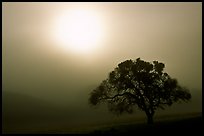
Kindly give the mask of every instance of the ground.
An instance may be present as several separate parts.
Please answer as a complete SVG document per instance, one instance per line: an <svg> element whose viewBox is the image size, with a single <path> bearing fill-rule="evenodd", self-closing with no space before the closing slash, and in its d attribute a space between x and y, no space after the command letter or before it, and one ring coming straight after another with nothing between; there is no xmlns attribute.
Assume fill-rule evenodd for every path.
<svg viewBox="0 0 204 136"><path fill-rule="evenodd" d="M198 134L202 129L202 117L201 113L192 113L194 114L178 115L168 115L155 117L155 123L152 125L147 125L144 119L128 121L115 122L115 123L108 122L100 124L93 124L69 125L65 122L54 122L54 120L49 122L45 122L45 121L41 123L37 122L32 122L29 124L27 123L15 124L9 123L11 124L3 124L3 133L7 134L12 133L26 133L31 134L29 133L40 134L38 133L45 134L99 134L145 134L149 133L153 134L153 133L157 134L164 133L170 134L179 133L183 134L186 133L194 133Z"/></svg>

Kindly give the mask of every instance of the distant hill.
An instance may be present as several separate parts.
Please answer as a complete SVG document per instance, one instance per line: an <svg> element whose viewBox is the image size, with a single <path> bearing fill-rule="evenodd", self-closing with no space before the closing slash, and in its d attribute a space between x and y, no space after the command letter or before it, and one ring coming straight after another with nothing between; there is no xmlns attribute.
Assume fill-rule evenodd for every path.
<svg viewBox="0 0 204 136"><path fill-rule="evenodd" d="M132 115L115 116L115 115L109 113L106 106L101 106L97 109L91 108L86 100L85 94L78 94L80 95L75 97L80 99L80 101L76 99L76 103L70 103L65 106L61 106L39 98L29 95L21 93L8 91L2 91L2 110L3 128L3 132L7 133L24 132L31 132L31 131L35 133L39 131L44 131L48 132L54 130L57 132L62 130L68 132L79 127L84 127L88 125L94 126L94 124L98 125L109 124L118 124L118 123L134 121L137 122L138 119L144 122L146 121L145 115L142 112L135 110L136 112ZM187 104L183 105L181 104L175 105L163 111L156 112L158 118L162 113L166 113L167 115L171 114L180 113L201 112L202 98L199 94L194 94L193 101Z"/></svg>
<svg viewBox="0 0 204 136"><path fill-rule="evenodd" d="M58 107L40 99L24 94L20 93L12 92L3 92L2 99L2 104L3 110L2 108L3 117L3 121L9 122L12 121L12 122L19 121L29 121L39 119L39 120L46 119L50 119L57 115L59 115L59 112L63 113L61 108Z"/></svg>

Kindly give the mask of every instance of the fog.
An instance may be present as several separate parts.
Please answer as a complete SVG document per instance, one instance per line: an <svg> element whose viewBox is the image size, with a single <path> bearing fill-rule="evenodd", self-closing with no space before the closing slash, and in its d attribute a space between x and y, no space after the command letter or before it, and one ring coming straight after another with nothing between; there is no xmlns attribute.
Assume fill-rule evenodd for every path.
<svg viewBox="0 0 204 136"><path fill-rule="evenodd" d="M105 106L100 106L96 109L87 104L90 92L98 86L102 80L106 79L108 75L119 63L128 59L135 59L139 57L146 61L152 61L157 60L165 64L165 70L171 77L176 78L181 85L187 87L190 91L192 95L192 99L189 103L173 106L165 111L158 111L158 113L201 112L202 90L202 56L202 38L202 3L8 3L4 2L2 5L2 39L2 71L3 75L2 80L3 100L11 102L16 100L6 96L10 93L15 94L13 97L17 99L17 93L28 97L32 97L38 101L44 101L56 107L61 107L66 108L75 113L76 118L85 119L97 122L97 118L103 120L107 120L116 116L108 112ZM105 35L101 49L86 55L75 54L71 51L61 49L52 36L53 32L53 22L60 13L61 9L68 9L75 6L89 7L94 9L101 17L103 21ZM135 116L143 115L136 111ZM25 99L22 95L19 99ZM3 108L7 106L3 102Z"/></svg>

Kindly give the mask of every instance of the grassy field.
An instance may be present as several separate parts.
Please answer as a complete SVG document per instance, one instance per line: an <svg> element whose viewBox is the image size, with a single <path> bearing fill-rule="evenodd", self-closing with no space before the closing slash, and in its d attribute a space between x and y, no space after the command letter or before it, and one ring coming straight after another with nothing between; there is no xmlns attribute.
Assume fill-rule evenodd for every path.
<svg viewBox="0 0 204 136"><path fill-rule="evenodd" d="M190 114L182 115L180 114L160 116L155 117L155 121L154 125L147 125L145 121L146 121L145 118L138 119L134 119L130 120L130 119L113 122L96 123L78 124L71 123L66 122L52 121L48 122L44 121L40 122L30 122L30 124L26 123L16 124L15 123L3 124L3 133L9 134L10 133L21 133L21 134L25 133L30 134L35 133L40 134L126 134L153 133L160 133L164 131L166 131L169 133L173 133L178 132L182 133L189 132L201 132L202 128L202 117L201 113L193 113L195 114Z"/></svg>
<svg viewBox="0 0 204 136"><path fill-rule="evenodd" d="M201 128L202 114L198 112L191 113L183 111L181 114L178 110L177 114L168 112L164 114L158 111L154 118L155 124L151 126L146 125L146 118L144 113L137 112L137 113L128 116L124 115L118 117L114 115L109 117L110 113L103 112L106 110L101 110L96 112L94 109L88 109L88 107L78 106L74 106L60 107L56 105L50 104L49 102L29 96L24 94L4 92L2 108L2 132L5 134L108 134L115 134L122 133L120 134L135 133L145 133L149 132L153 133L157 132L161 132L161 130L165 130L171 132L177 131L186 132L196 130L195 132L202 130Z"/></svg>
<svg viewBox="0 0 204 136"><path fill-rule="evenodd" d="M202 132L202 115L196 114L190 114L188 115L182 115L164 116L158 117L155 119L155 123L152 125L147 125L147 124L143 122L137 123L133 122L124 124L121 124L115 125L101 129L98 129L90 133L95 134L150 134L148 133L155 134L159 134L163 133L172 134L181 133L179 134L190 133L194 132L197 133Z"/></svg>

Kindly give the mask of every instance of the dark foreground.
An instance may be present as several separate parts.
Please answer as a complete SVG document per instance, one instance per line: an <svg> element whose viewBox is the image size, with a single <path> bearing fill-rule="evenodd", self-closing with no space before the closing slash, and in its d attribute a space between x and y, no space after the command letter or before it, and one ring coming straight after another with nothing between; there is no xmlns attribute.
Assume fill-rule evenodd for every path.
<svg viewBox="0 0 204 136"><path fill-rule="evenodd" d="M29 124L29 122L24 125L23 126L20 122L17 124L12 123L6 124L3 123L3 134L79 134L110 135L127 135L131 134L136 135L144 135L148 134L153 135L169 135L167 134L176 135L183 135L181 136L188 134L198 135L202 134L204 129L202 121L202 115L200 114L195 114L197 115L190 116L186 116L182 115L178 116L165 116L165 118L159 117L160 118L155 118L155 123L152 125L148 125L143 121L141 122L132 120L127 122L111 124L106 123L103 125L98 124L92 125L88 125L76 126L75 127L73 123L69 128L67 124L59 123L53 124L54 121L44 124L44 125L37 122L36 124L31 122Z"/></svg>
<svg viewBox="0 0 204 136"><path fill-rule="evenodd" d="M159 134L166 135L170 134L174 135L181 134L181 135L188 134L195 134L195 135L199 134L199 135L203 133L203 129L204 129L202 121L202 117L193 117L185 119L169 120L168 120L156 122L152 125L142 124L137 124L121 125L109 128L102 130L96 130L90 133L93 134L125 134L123 135L132 134L136 134L134 135L143 134Z"/></svg>

